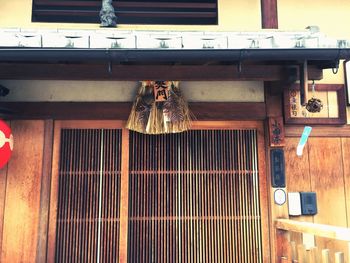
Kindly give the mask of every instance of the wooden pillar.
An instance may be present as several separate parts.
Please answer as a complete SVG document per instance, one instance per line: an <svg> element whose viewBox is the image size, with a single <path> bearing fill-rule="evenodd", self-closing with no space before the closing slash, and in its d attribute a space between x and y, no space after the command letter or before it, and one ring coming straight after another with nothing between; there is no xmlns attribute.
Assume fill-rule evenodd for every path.
<svg viewBox="0 0 350 263"><path fill-rule="evenodd" d="M121 203L120 212L120 228L119 245L120 249L119 256L119 263L127 263L128 234L128 206L129 202L128 201L129 195L128 191L129 183L129 157L128 159L129 153L129 130L123 128L122 135L122 159L121 182L121 190L120 205Z"/></svg>
<svg viewBox="0 0 350 263"><path fill-rule="evenodd" d="M283 124L282 89L281 85L284 84L277 82L264 82L265 93L266 113L267 117L266 126L267 126L265 138L266 142L266 161L267 179L269 187L269 194L270 230L270 241L271 250L270 250L272 262L280 262L281 256L285 256L287 251L287 244L289 240L289 234L284 231L279 231L275 229L274 220L278 218L288 218L288 210L286 202L281 205L276 203L274 199L274 194L277 189L281 189L287 193L286 187L272 187L271 176L271 166L270 153L271 149L283 149L284 141ZM271 140L271 134L277 134L272 130L277 126L281 133L276 143Z"/></svg>
<svg viewBox="0 0 350 263"><path fill-rule="evenodd" d="M262 28L265 29L278 29L278 23L277 4L277 0L261 0L261 8Z"/></svg>
<svg viewBox="0 0 350 263"><path fill-rule="evenodd" d="M53 120L44 120L44 133L43 152L42 173L42 177L40 195L39 225L38 232L37 250L36 257L36 262L47 262L47 250L48 230L49 218L50 196L51 177L52 165L53 141Z"/></svg>

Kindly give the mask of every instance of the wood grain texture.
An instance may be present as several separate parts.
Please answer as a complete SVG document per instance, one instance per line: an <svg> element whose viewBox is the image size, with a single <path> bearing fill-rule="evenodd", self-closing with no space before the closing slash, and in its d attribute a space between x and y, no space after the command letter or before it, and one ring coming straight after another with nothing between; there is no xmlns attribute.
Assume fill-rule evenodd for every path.
<svg viewBox="0 0 350 263"><path fill-rule="evenodd" d="M99 64L40 64L0 63L0 79L29 79L34 80L38 79L47 80L124 80L134 80L136 81L150 79L155 79L196 80L200 81L209 80L213 81L218 80L248 80L271 81L285 80L288 75L288 72L285 67L276 65L242 65L241 72L236 65L151 65L122 65L113 65L112 73L108 71L107 63ZM314 66L309 66L309 79L313 79L318 80L322 79L322 70Z"/></svg>
<svg viewBox="0 0 350 263"><path fill-rule="evenodd" d="M309 138L309 159L312 190L316 192L317 198L318 213L314 217L314 222L317 223L346 227L347 225L344 180L342 156L341 139L339 138ZM321 238L316 238L316 243L319 248L326 248L330 250L331 255L338 251L346 251L346 244L339 241L330 241L329 239Z"/></svg>
<svg viewBox="0 0 350 263"><path fill-rule="evenodd" d="M60 145L60 138L61 122L57 121L54 124L54 138L53 147L52 170L51 174L52 178L50 188L50 203L49 216L48 235L47 254L47 258L48 262L54 262L55 251L56 239L56 230L57 208L58 186L58 180L54 178L58 178L59 167Z"/></svg>
<svg viewBox="0 0 350 263"><path fill-rule="evenodd" d="M310 135L310 137L350 137L350 126L348 125L336 126L327 126L313 125L312 127L312 131ZM303 131L304 127L305 126L299 125L285 125L285 135L289 137L300 137Z"/></svg>
<svg viewBox="0 0 350 263"><path fill-rule="evenodd" d="M129 116L132 106L132 102L2 102L1 106L13 112L9 117L12 119L44 119L73 120L77 119L84 120L105 120L109 119L120 120L127 120ZM265 103L233 102L189 102L189 108L197 120L262 120L266 118Z"/></svg>
<svg viewBox="0 0 350 263"><path fill-rule="evenodd" d="M3 241L1 255L1 262L35 262L38 232L40 197L41 175L42 169L44 121L12 121L12 129L15 140L15 146L11 161L8 165L8 170L3 231Z"/></svg>
<svg viewBox="0 0 350 263"><path fill-rule="evenodd" d="M37 262L47 262L47 244L49 216L50 198L51 171L52 169L53 137L53 120L46 120L44 126L44 135L43 156L42 175L41 188L40 199L39 222L38 236L37 253Z"/></svg>
<svg viewBox="0 0 350 263"><path fill-rule="evenodd" d="M266 29L270 28L271 29L278 29L278 23L277 4L277 0L261 0L261 10L262 24L262 28Z"/></svg>
<svg viewBox="0 0 350 263"><path fill-rule="evenodd" d="M4 166L4 167L0 169L0 253L2 250L2 238L4 218L5 201L6 197L6 191L7 173L7 165ZM1 253L0 256L1 258Z"/></svg>
<svg viewBox="0 0 350 263"><path fill-rule="evenodd" d="M268 162L266 159L266 151L264 129L262 122L252 122L253 124L255 123L257 131L257 139L258 159L259 181L260 206L261 211L262 223L262 240L263 258L263 262L268 262L273 259L273 255L270 245L273 240L270 235L271 230L267 226L270 224L269 219L270 218L269 203L270 202L268 188L269 190L268 178L269 180L269 174L266 168Z"/></svg>
<svg viewBox="0 0 350 263"><path fill-rule="evenodd" d="M349 136L341 128L333 127L313 127L312 136L308 141L301 157L296 156L296 148L303 127L289 127L287 130L287 134L294 137L286 138L285 156L286 160L286 167L287 183L289 191L315 191L317 195L318 214L313 217L307 216L293 217L292 219L297 221L310 222L320 223L348 227L347 219L349 215L348 205L349 179L349 170L350 164L347 157L350 153L350 138L340 138L339 135L344 135ZM320 249L328 248L333 256L336 251L343 251L347 257L348 254L345 242L334 241L324 238L317 237L316 244ZM300 234L292 233L291 239L299 243L302 241ZM328 135L332 137L324 137Z"/></svg>
<svg viewBox="0 0 350 263"><path fill-rule="evenodd" d="M302 156L296 156L296 148L299 142L299 138L286 138L285 153L285 166L286 184L288 188L288 192L311 191L311 180L309 166L309 153L306 145L304 149ZM302 235L299 233L291 233L291 240L298 244L302 243ZM313 217L307 216L299 216L297 217L292 217L294 220L306 222L313 222Z"/></svg>
<svg viewBox="0 0 350 263"><path fill-rule="evenodd" d="M322 224L313 223L309 222L300 222L295 220L283 219L275 219L275 225L277 229L292 231L303 233L306 233L314 235L331 239L335 239L350 242L350 229L343 227L334 226Z"/></svg>
<svg viewBox="0 0 350 263"><path fill-rule="evenodd" d="M317 193L318 209L318 213L314 218L314 222L317 223L327 224L339 226L347 226L346 219L344 189L344 183L342 161L342 157L341 140L338 138L309 138L308 142L309 146L309 160L312 190Z"/></svg>
<svg viewBox="0 0 350 263"><path fill-rule="evenodd" d="M350 179L350 138L343 138L341 139L342 143L342 158L344 170L344 181L345 193L346 200L347 220L347 227L350 228Z"/></svg>
<svg viewBox="0 0 350 263"><path fill-rule="evenodd" d="M129 131L123 128L122 133L122 155L121 167L120 190L120 224L119 247L119 262L122 263L127 262L128 240L128 217L129 213L128 211L129 205L128 207L129 193L129 158L130 160L129 151Z"/></svg>
<svg viewBox="0 0 350 263"><path fill-rule="evenodd" d="M309 161L308 150L305 146L302 156L296 156L296 149L299 142L300 138L286 138L285 153L285 166L286 182L288 186L288 191L290 192L311 191L311 181L309 167Z"/></svg>

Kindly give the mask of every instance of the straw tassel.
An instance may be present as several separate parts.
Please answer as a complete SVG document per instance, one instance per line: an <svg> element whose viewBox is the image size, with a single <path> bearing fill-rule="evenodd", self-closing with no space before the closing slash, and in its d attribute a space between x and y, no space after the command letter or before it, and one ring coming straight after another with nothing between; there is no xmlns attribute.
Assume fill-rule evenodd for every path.
<svg viewBox="0 0 350 263"><path fill-rule="evenodd" d="M133 105L126 127L131 130L147 134L156 134L173 133L185 131L190 128L193 117L183 96L178 86L179 82L177 81L143 81L138 94Z"/></svg>

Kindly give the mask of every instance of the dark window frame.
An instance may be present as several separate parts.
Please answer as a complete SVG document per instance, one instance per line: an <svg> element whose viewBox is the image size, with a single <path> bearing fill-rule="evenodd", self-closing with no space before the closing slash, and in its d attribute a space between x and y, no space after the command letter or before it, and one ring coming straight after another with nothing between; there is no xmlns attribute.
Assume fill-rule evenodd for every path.
<svg viewBox="0 0 350 263"><path fill-rule="evenodd" d="M125 1L113 1L113 6L118 19L117 24L150 24L189 25L218 25L218 0L206 0L202 1L198 0L187 1L183 0L173 0L169 1L161 0L154 0L151 2L143 0ZM59 0L33 0L32 9L32 22L88 23L100 23L99 18L99 12L101 8L102 0L73 0L69 1Z"/></svg>

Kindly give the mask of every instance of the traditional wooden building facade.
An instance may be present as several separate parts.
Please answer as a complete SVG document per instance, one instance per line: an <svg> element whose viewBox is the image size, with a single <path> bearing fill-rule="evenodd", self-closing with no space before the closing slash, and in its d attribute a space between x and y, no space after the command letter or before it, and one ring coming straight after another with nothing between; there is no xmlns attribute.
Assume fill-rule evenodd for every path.
<svg viewBox="0 0 350 263"><path fill-rule="evenodd" d="M302 262L320 262L328 257L335 262L350 262L349 220L350 216L350 131L346 114L347 106L343 61L350 58L350 49L347 41L350 31L345 26L350 6L345 0L308 3L291 1L211 1L133 2L113 1L120 24L117 28L100 28L96 18L101 1L25 1L6 2L0 12L0 85L11 90L8 95L0 98L1 117L10 124L16 142L10 162L0 172L0 262L291 262L294 258ZM176 134L146 135L128 130L125 126L141 80L179 80L181 88L196 119L190 131ZM310 215L290 215L288 193L316 192L317 212ZM299 93L309 93L308 99L315 96L323 101L324 108L321 115L311 114L301 107ZM305 125L312 125L312 131L301 156L295 153ZM113 41L119 45L105 48L105 41ZM298 38L290 46L291 35ZM14 47L11 41L18 41L19 47ZM311 91L314 80L316 92Z"/></svg>

